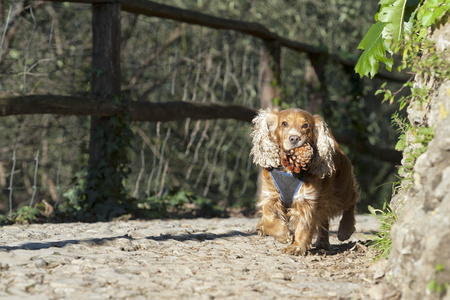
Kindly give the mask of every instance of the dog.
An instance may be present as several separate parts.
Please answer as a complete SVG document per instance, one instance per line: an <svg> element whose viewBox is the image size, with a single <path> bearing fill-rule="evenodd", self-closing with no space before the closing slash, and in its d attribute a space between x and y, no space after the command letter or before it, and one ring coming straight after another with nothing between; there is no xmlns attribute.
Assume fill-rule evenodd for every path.
<svg viewBox="0 0 450 300"><path fill-rule="evenodd" d="M313 246L320 249L330 250L329 235L329 220L342 214L337 235L340 242L349 239L355 230L355 223L356 204L360 198L359 189L350 161L338 145L327 125L319 115L313 115L305 110L293 108L280 111L278 108L261 109L253 120L252 143L251 155L253 156L253 162L263 168L259 181L259 186L257 207L261 216L256 229L260 236L270 235L282 243L290 243L282 252L292 255L305 255L311 247L313 236L317 234L317 239ZM289 170L282 163L284 153L307 144L311 146L314 153L307 168L298 173Z"/></svg>

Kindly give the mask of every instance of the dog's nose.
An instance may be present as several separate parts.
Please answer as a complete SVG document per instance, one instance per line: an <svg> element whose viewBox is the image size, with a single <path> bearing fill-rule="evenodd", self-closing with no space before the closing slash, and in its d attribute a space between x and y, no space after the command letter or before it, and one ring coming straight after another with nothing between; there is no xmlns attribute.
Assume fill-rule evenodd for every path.
<svg viewBox="0 0 450 300"><path fill-rule="evenodd" d="M296 135L292 135L290 136L289 137L289 141L293 144L295 144L299 142L300 140L300 136Z"/></svg>

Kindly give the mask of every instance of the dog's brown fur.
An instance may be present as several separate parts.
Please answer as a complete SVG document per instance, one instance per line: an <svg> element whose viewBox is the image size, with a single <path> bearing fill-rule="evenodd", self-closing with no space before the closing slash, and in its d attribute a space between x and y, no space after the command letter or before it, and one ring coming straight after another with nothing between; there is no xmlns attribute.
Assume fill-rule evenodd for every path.
<svg viewBox="0 0 450 300"><path fill-rule="evenodd" d="M292 243L282 252L294 255L304 255L310 249L313 235L317 233L317 239L314 246L320 248L329 249L329 220L342 214L337 237L342 241L348 239L354 232L356 204L359 199L359 191L352 169L352 165L333 137L326 124L320 116L311 114L301 109L289 109L282 111L275 109L260 110L253 121L255 125L252 135L253 143L252 153L254 162L264 168L260 184L259 199L257 206L260 210L261 218L257 226L257 231L261 236L270 235L282 243ZM283 151L290 150L309 142L314 148L316 153L306 174L300 190L295 194L291 207L286 207L281 200L281 196L267 168L277 168L289 173L280 163L280 157ZM290 227L294 233L291 237Z"/></svg>

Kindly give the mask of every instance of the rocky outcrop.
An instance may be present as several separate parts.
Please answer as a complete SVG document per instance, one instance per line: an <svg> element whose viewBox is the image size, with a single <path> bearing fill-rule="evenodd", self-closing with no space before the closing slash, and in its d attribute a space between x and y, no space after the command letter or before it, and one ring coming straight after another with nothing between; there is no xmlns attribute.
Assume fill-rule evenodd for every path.
<svg viewBox="0 0 450 300"><path fill-rule="evenodd" d="M391 230L392 248L388 263L387 280L402 293L402 299L450 299L450 148L450 79L446 79L442 82L438 83L432 78L416 78L416 84L431 87L435 91L429 103L411 103L408 109L408 118L413 125L434 127L435 137L428 145L427 151L418 158L415 164L412 185L399 191L391 203L398 215L398 220ZM431 37L436 43L437 52L445 53L448 61L450 57L450 24L447 22L434 30ZM403 156L409 151L407 147ZM415 147L411 143L408 147Z"/></svg>

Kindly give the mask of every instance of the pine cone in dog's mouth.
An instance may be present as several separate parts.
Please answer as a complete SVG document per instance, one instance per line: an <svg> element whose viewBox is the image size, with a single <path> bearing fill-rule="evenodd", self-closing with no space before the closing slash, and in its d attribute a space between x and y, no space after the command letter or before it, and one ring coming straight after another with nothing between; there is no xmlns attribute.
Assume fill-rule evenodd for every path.
<svg viewBox="0 0 450 300"><path fill-rule="evenodd" d="M308 143L306 143L301 146L291 150L283 152L281 161L282 165L286 167L286 169L295 173L299 173L303 170L307 170L313 158L314 154L314 148Z"/></svg>

